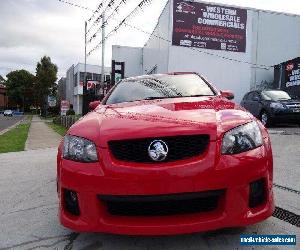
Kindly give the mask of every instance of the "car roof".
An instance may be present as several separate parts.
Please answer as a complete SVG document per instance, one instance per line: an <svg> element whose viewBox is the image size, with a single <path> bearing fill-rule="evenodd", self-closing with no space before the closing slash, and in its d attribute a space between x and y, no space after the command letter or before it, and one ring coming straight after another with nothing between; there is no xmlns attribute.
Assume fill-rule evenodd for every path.
<svg viewBox="0 0 300 250"><path fill-rule="evenodd" d="M280 91L287 92L285 90L279 89L266 89L261 91Z"/></svg>
<svg viewBox="0 0 300 250"><path fill-rule="evenodd" d="M244 96L248 95L248 94L257 92L258 93L262 93L264 91L282 91L286 92L284 90L278 89L265 89L261 90L254 90L247 92Z"/></svg>

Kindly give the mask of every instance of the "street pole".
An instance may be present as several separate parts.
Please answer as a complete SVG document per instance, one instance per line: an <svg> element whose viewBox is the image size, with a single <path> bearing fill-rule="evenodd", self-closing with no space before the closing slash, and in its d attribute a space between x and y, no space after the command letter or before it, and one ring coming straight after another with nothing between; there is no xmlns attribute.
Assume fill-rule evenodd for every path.
<svg viewBox="0 0 300 250"><path fill-rule="evenodd" d="M105 59L105 13L103 13L102 18L102 57L101 74L101 82L104 89L105 74L104 76L105 72L104 73L105 69L104 67Z"/></svg>
<svg viewBox="0 0 300 250"><path fill-rule="evenodd" d="M87 21L85 21L85 49L84 66L84 74L83 87L82 110L82 115L85 115L86 113L86 107L84 106L88 105L86 103L86 97L87 81L86 82L87 74L86 70L87 58ZM80 99L76 100L79 101L79 100ZM79 78L80 80L80 75ZM78 105L79 107L79 102Z"/></svg>
<svg viewBox="0 0 300 250"><path fill-rule="evenodd" d="M86 83L86 78L87 72L86 72L87 56L87 23L85 20L85 57L84 61L85 59L84 66L84 86Z"/></svg>

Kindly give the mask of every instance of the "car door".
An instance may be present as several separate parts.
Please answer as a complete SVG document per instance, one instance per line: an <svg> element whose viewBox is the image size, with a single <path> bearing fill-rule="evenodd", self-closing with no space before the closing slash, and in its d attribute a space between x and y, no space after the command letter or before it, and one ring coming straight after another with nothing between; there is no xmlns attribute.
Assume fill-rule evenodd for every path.
<svg viewBox="0 0 300 250"><path fill-rule="evenodd" d="M244 97L241 102L241 106L248 110L250 109L248 109L249 103L248 104L249 99L249 94L252 92L248 93L244 96Z"/></svg>
<svg viewBox="0 0 300 250"><path fill-rule="evenodd" d="M259 115L258 114L258 111L257 111L260 99L259 96L258 92L254 91L250 93L248 97L249 101L248 99L248 109L250 112L251 113L255 116Z"/></svg>
<svg viewBox="0 0 300 250"><path fill-rule="evenodd" d="M251 97L251 112L254 116L258 117L259 116L260 108L261 97L259 92L255 91Z"/></svg>
<svg viewBox="0 0 300 250"><path fill-rule="evenodd" d="M247 100L245 102L245 107L251 114L252 112L252 106L253 102L252 99L254 92L249 92L249 94L247 96Z"/></svg>

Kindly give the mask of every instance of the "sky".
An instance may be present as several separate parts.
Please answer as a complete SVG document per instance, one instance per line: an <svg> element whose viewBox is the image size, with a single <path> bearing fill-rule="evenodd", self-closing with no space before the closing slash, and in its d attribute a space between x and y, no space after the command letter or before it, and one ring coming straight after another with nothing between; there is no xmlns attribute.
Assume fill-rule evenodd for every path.
<svg viewBox="0 0 300 250"><path fill-rule="evenodd" d="M84 21L89 19L101 1L102 0L65 0L79 5L87 7L89 10L74 7L56 0L0 0L0 75L5 77L7 73L14 70L25 69L35 74L36 65L40 58L45 55L50 56L52 60L58 67L58 78L63 77L70 66L79 62L84 62ZM297 14L300 15L300 1L294 0L213 0L212 3L221 3L239 6ZM107 40L105 52L105 63L108 67L111 61L112 45L137 46L142 47L149 37L149 35L128 27L122 27L119 31ZM167 0L152 0L152 2L147 8L140 12L132 19L127 22L143 30L147 33L151 33L155 26L159 16ZM114 28L120 21L136 7L140 0L127 0L126 6L112 19L108 23L106 30L108 32ZM97 49L87 58L87 63L101 65L101 49ZM97 37L88 46L88 52L101 40L101 34L97 34ZM88 38L96 32L97 25L94 25L92 29L88 34ZM88 27L89 28L94 21L90 21ZM105 3L110 0L104 0ZM117 3L121 0L116 0Z"/></svg>

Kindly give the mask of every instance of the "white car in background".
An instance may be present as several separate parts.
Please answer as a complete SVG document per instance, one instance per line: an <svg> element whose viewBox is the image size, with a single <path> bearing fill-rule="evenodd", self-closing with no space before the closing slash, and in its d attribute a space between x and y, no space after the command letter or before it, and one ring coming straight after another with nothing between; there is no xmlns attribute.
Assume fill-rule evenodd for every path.
<svg viewBox="0 0 300 250"><path fill-rule="evenodd" d="M13 111L11 110L5 110L3 114L5 115L3 116L11 116L12 118L13 114Z"/></svg>

